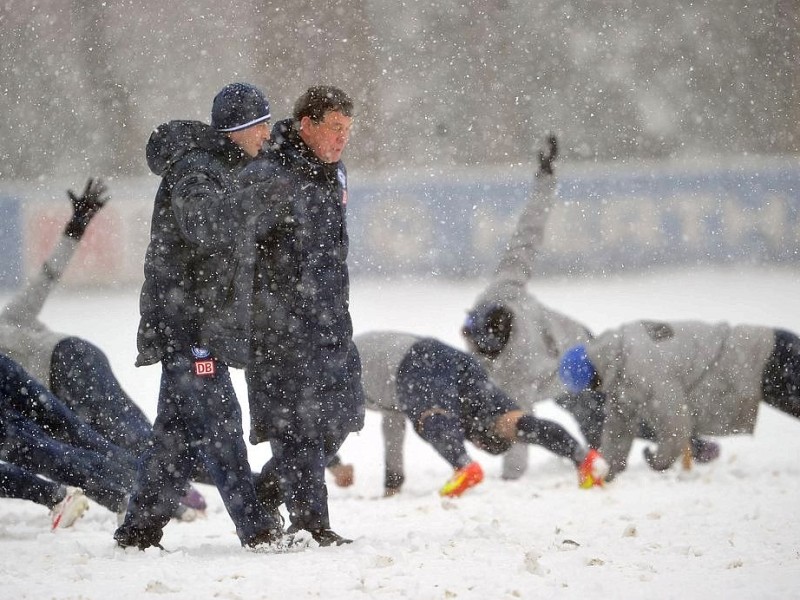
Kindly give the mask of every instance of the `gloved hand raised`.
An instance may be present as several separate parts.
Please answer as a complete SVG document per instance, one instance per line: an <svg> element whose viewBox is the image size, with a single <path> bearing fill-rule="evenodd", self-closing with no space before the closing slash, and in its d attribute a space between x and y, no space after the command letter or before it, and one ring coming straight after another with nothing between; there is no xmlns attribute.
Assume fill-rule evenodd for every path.
<svg viewBox="0 0 800 600"><path fill-rule="evenodd" d="M107 188L101 179L96 179L90 178L81 196L76 196L72 190L68 190L67 193L73 205L73 214L64 231L65 235L74 239L79 239L84 235L86 228L91 220L104 205L109 201L110 197L107 192Z"/></svg>
<svg viewBox="0 0 800 600"><path fill-rule="evenodd" d="M557 139L555 135L551 133L547 137L544 146L540 151L538 155L539 165L539 175L553 175L553 165L558 154L558 148Z"/></svg>

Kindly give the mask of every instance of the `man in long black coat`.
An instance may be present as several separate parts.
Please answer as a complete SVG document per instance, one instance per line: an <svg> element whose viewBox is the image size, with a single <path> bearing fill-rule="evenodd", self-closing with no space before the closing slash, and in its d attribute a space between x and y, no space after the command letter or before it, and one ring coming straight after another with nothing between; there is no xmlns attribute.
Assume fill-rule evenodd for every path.
<svg viewBox="0 0 800 600"><path fill-rule="evenodd" d="M284 498L292 522L290 530L306 529L321 546L348 542L330 529L324 468L350 432L362 429L364 416L364 397L360 379L360 360L352 338L352 325L349 311L348 240L345 218L347 198L346 170L340 158L349 138L353 107L350 97L334 86L311 87L295 104L293 118L280 122L273 128L273 144L241 174L242 185L251 185L251 204L270 207L259 220L254 294L253 361L246 371L251 415L251 443L270 441L273 459L266 464L255 484L263 501L271 488L273 507Z"/></svg>

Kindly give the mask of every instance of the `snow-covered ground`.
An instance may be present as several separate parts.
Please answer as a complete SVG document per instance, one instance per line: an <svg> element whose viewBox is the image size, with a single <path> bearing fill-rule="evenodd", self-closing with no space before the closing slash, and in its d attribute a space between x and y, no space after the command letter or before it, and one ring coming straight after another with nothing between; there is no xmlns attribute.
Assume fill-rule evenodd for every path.
<svg viewBox="0 0 800 600"><path fill-rule="evenodd" d="M330 487L333 529L357 540L351 546L313 549L285 555L261 555L242 550L215 489L201 485L210 503L207 519L189 524L171 523L165 530L163 545L171 552L118 550L111 539L116 517L96 504L72 529L49 533L47 510L20 500L0 500L0 598L222 598L226 599L371 598L448 599L471 598L797 598L800 575L800 423L766 406L762 409L754 436L721 438L722 456L716 463L660 474L650 471L641 458L642 443L635 445L630 469L604 489L579 490L572 466L539 448L531 448L532 467L521 481L505 482L499 478L499 459L474 450L488 475L484 483L456 500L442 500L435 492L449 475L449 466L413 435L406 440L407 481L401 496L382 499L382 456L378 417L368 413L365 430L347 440L341 455L356 466L357 483L349 489ZM597 331L634 318L725 320L779 326L800 332L800 274L795 270L727 269L678 272L587 280L545 280L531 286L543 301L583 320ZM355 330L394 328L432 335L458 346L462 315L481 288L482 281L456 283L432 280L395 282L355 281L351 295ZM159 368L133 369L137 291L96 291L58 293L48 304L43 318L54 328L87 337L105 349L125 387L152 417L154 412ZM574 426L554 405L545 403L538 413ZM269 451L259 446L250 449L253 466L259 468ZM235 382L244 399L244 382L237 373Z"/></svg>

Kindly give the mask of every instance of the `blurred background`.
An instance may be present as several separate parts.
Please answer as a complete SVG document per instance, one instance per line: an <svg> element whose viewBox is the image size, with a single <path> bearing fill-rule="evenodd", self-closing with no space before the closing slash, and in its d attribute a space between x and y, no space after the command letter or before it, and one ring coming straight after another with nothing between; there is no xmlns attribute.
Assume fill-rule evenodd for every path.
<svg viewBox="0 0 800 600"><path fill-rule="evenodd" d="M0 106L4 122L0 145L0 220L6 223L0 244L0 283L13 284L46 249L49 231L68 209L62 192L92 174L111 178L117 206L103 215L117 226L111 238L123 256L110 266L111 249L94 277L132 282L138 275L156 178L148 175L143 149L152 128L175 117L208 121L212 97L226 83L244 79L266 90L276 119L290 115L293 102L310 84L334 83L354 96L359 117L345 158L351 174L355 269L390 271L399 265L434 273L475 273L492 263L532 182L533 151L545 131L556 131L562 141L563 170L573 202L596 200L579 209L591 219L568 238L594 232L581 243L596 252L597 239L612 240L620 234L605 228L610 221L635 232L636 218L656 210L667 248L685 238L673 215L676 195L713 212L709 215L681 205L684 222L708 221L707 236L721 235L724 205L734 195L737 222L757 221L756 233L742 233L742 239L772 237L735 251L735 256L767 256L770 245L782 247L782 260L796 255L797 158L800 153L800 7L798 0L603 0L599 1L459 0L174 0L165 4L131 0L4 0L0 5ZM563 255L563 248L554 250L550 269L596 270L598 263ZM621 196L625 201L651 199L632 216L611 211L616 221L597 212ZM628 263L652 264L673 255L651 240ZM730 248L712 243L719 260L731 260ZM606 269L620 263L618 255L600 253ZM383 239L382 245L360 247L371 234ZM651 177L653 186L634 182L642 175ZM781 206L760 214L775 197ZM691 260L710 256L703 248Z"/></svg>
<svg viewBox="0 0 800 600"><path fill-rule="evenodd" d="M532 142L546 129L557 129L568 142L566 158L577 160L612 160L732 154L798 154L800 147L800 4L795 0L601 0L592 2L509 0L470 2L463 0L174 0L166 4L131 0L4 0L0 5L0 107L6 124L0 142L0 174L3 178L69 175L90 167L114 175L146 174L141 148L151 129L170 117L208 120L212 96L229 81L246 80L265 88L277 117L289 116L293 102L310 84L333 82L353 95L359 111L357 142L350 147L349 162L353 168L397 167L435 163L461 165L507 164L528 160Z"/></svg>

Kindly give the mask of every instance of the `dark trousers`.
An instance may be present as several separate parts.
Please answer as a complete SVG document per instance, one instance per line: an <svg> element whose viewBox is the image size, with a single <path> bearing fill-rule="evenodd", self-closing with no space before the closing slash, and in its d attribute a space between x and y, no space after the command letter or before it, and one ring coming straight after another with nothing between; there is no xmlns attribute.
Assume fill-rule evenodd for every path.
<svg viewBox="0 0 800 600"><path fill-rule="evenodd" d="M555 403L566 410L575 418L576 422L588 445L592 448L598 449L600 446L605 418L605 397L600 391L586 390L576 394L566 393L556 396Z"/></svg>
<svg viewBox="0 0 800 600"><path fill-rule="evenodd" d="M47 390L44 385L29 375L21 366L4 355L0 355L0 401L4 410L13 412L37 425L49 436L64 443L101 454L127 468L135 471L136 461L134 456L105 438L84 422L59 399Z"/></svg>
<svg viewBox="0 0 800 600"><path fill-rule="evenodd" d="M0 355L0 459L34 473L40 474L59 482L82 487L90 497L112 510L119 510L124 502L125 494L131 485L135 471L135 458L122 449L110 443L80 420L74 413L11 359Z"/></svg>
<svg viewBox="0 0 800 600"><path fill-rule="evenodd" d="M108 440L138 456L148 448L152 435L152 424L144 413L124 391L113 372L106 356L100 349L89 342L75 337L68 337L60 341L54 349L51 362L51 389L79 418ZM191 479L206 484L215 484L198 460Z"/></svg>
<svg viewBox="0 0 800 600"><path fill-rule="evenodd" d="M782 330L775 330L775 347L764 371L762 388L765 402L794 417L800 418L800 337L790 332Z"/></svg>
<svg viewBox="0 0 800 600"><path fill-rule="evenodd" d="M397 391L403 410L416 428L421 417L434 409L453 414L462 422L468 435L472 430L483 429L501 415L520 408L489 379L487 373L476 359L435 339L423 339L412 346L398 368L397 379Z"/></svg>
<svg viewBox="0 0 800 600"><path fill-rule="evenodd" d="M511 441L499 439L494 433L494 425L498 416L520 408L490 380L487 373L480 363L469 355L434 339L423 339L412 346L398 368L397 379L397 392L403 411L409 418L418 433L430 443L424 425L425 418L437 413L450 415L451 419L451 445L456 438L467 439L489 452L498 453L508 449Z"/></svg>
<svg viewBox="0 0 800 600"><path fill-rule="evenodd" d="M34 473L38 473L58 482L83 488L89 497L115 512L123 508L126 495L131 486L134 470L121 468L116 461L108 459L106 455L69 445L51 437L40 427L28 419L14 412L4 410L0 416L3 421L4 434L0 448L0 459Z"/></svg>
<svg viewBox="0 0 800 600"><path fill-rule="evenodd" d="M235 394L227 367L217 362L215 375L196 375L193 370L193 360L188 354L174 355L162 362L162 374L157 416L154 424L152 446L144 455L137 474L136 482L122 530L149 532L162 529L169 519L188 482L197 461L201 462L219 491L224 504L236 527L237 534L244 545L262 532L275 526L257 505L251 470L243 437L241 410Z"/></svg>
<svg viewBox="0 0 800 600"><path fill-rule="evenodd" d="M397 391L403 410L409 417L420 436L433 446L454 468L462 468L468 460L464 446L465 438L483 450L496 455L505 452L511 447L513 440L499 435L495 427L499 416L522 409L489 379L487 372L475 358L434 339L424 339L413 345L399 367L397 377ZM542 446L559 455L575 459L579 449L576 441L561 425L526 415L519 420L515 439Z"/></svg>
<svg viewBox="0 0 800 600"><path fill-rule="evenodd" d="M311 531L330 528L327 486L325 480L325 469L347 437L348 432L328 432L319 436L297 435L287 432L276 439L270 440L272 459L265 464L261 472L256 478L256 487L263 490L274 489L276 481L288 511L292 525L300 529Z"/></svg>
<svg viewBox="0 0 800 600"><path fill-rule="evenodd" d="M74 337L67 337L59 342L52 353L50 390L63 402L86 424L116 445L138 454L147 448L152 432L152 425L146 416L124 391L112 370L106 355L98 348L87 341Z"/></svg>
<svg viewBox="0 0 800 600"><path fill-rule="evenodd" d="M21 499L28 500L52 508L63 498L63 491L62 486L50 480L40 477L29 471L8 463L0 463L0 497Z"/></svg>

